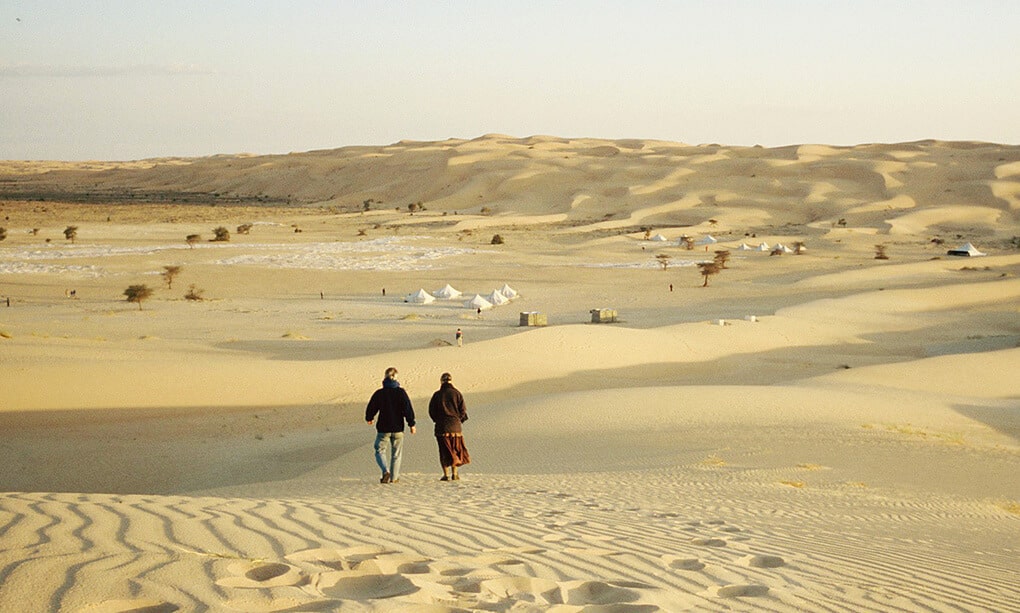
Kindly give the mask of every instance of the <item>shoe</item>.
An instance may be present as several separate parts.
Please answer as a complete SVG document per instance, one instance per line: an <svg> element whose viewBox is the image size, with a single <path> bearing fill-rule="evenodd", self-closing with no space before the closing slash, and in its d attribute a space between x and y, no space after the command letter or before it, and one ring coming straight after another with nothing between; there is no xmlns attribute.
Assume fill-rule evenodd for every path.
<svg viewBox="0 0 1020 613"><path fill-rule="evenodd" d="M392 483L399 483L399 478L395 479L393 479L389 482Z"/></svg>
<svg viewBox="0 0 1020 613"><path fill-rule="evenodd" d="M390 483L392 479L391 474L392 473L386 472L385 472L380 480L380 483L387 484L385 483Z"/></svg>
<svg viewBox="0 0 1020 613"><path fill-rule="evenodd" d="M460 476L456 474L455 473L452 477L452 480L457 481L455 480L460 480Z"/></svg>
<svg viewBox="0 0 1020 613"><path fill-rule="evenodd" d="M448 481L450 480L448 476L444 475L445 476L441 477L440 481Z"/></svg>

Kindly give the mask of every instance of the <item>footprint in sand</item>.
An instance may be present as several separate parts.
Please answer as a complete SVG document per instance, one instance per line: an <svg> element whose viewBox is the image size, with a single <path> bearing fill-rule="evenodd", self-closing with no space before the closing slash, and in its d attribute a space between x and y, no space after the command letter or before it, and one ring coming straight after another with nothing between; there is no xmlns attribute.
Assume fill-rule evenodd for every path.
<svg viewBox="0 0 1020 613"><path fill-rule="evenodd" d="M634 590L600 581L579 581L564 583L562 587L565 604L574 605L599 605L603 606L612 605L619 605L625 603L632 603L640 598L640 594Z"/></svg>
<svg viewBox="0 0 1020 613"><path fill-rule="evenodd" d="M366 574L355 572L338 571L320 576L319 590L325 597L347 600L362 600L393 598L413 594L421 589L402 574Z"/></svg>
<svg viewBox="0 0 1020 613"><path fill-rule="evenodd" d="M684 557L680 557L672 555L665 555L661 557L665 566L674 570L682 570L695 571L702 570L707 565L696 558Z"/></svg>
<svg viewBox="0 0 1020 613"><path fill-rule="evenodd" d="M499 598L541 604L562 604L562 598L559 584L552 580L530 577L505 576L481 581L478 585L481 594Z"/></svg>
<svg viewBox="0 0 1020 613"><path fill-rule="evenodd" d="M749 584L729 584L731 585L719 586L713 589L714 593L719 597L726 598L732 598L755 597L765 596L769 591L768 587L763 585Z"/></svg>
<svg viewBox="0 0 1020 613"><path fill-rule="evenodd" d="M109 600L87 606L80 610L83 613L173 613L181 609L176 605L160 601L147 599L126 599L124 600Z"/></svg>
<svg viewBox="0 0 1020 613"><path fill-rule="evenodd" d="M723 539L717 538L696 538L691 540L691 544L699 546L710 547L723 547L727 546L727 542Z"/></svg>
<svg viewBox="0 0 1020 613"><path fill-rule="evenodd" d="M320 548L307 550L288 555L287 559L294 562L312 563L335 570L352 570L363 562L381 557L401 553L384 547L372 545L364 545L338 549Z"/></svg>
<svg viewBox="0 0 1020 613"><path fill-rule="evenodd" d="M777 568L785 565L785 561L782 557L773 555L765 555L759 554L757 555L748 555L738 561L742 564L754 568Z"/></svg>
<svg viewBox="0 0 1020 613"><path fill-rule="evenodd" d="M290 586L304 585L309 580L297 568L281 563L262 563L242 562L233 564L227 568L234 576L221 579L216 581L216 585L223 587L257 589Z"/></svg>

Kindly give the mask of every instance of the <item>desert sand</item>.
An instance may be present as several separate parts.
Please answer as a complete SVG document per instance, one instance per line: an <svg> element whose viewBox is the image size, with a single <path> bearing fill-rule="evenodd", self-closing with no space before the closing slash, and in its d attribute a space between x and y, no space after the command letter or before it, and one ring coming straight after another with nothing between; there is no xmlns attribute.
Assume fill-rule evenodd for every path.
<svg viewBox="0 0 1020 613"><path fill-rule="evenodd" d="M1020 146L941 142L773 148L490 135L476 139L402 143L275 156L238 155L122 162L0 162L0 378L0 465L0 611L233 611L1020 611ZM388 366L396 366L418 414L419 433L407 439L401 482L380 485L363 408ZM442 482L426 404L447 370L467 400L466 442L473 459L458 482ZM509 285L519 295L508 303L478 312L463 302ZM404 301L414 291L435 292L449 283L464 296L421 304ZM705 279L696 265L729 250L725 268ZM143 283L154 293L140 304L126 301L124 289ZM948 257L947 250L970 242L987 256ZM591 309L616 309L618 322L592 324ZM548 326L520 327L524 312L545 314ZM219 226L230 229L230 241L210 241ZM769 255L778 243L803 252ZM164 266L181 267L168 288Z"/></svg>

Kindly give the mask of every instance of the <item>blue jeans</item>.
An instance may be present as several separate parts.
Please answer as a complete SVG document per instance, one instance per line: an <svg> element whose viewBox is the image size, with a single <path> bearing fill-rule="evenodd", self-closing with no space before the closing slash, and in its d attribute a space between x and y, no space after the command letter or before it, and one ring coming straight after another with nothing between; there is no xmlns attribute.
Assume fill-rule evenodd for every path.
<svg viewBox="0 0 1020 613"><path fill-rule="evenodd" d="M376 462L383 473L390 473L393 481L396 481L399 477L402 458L402 445L404 436L403 432L388 433L384 432L378 432L374 445Z"/></svg>

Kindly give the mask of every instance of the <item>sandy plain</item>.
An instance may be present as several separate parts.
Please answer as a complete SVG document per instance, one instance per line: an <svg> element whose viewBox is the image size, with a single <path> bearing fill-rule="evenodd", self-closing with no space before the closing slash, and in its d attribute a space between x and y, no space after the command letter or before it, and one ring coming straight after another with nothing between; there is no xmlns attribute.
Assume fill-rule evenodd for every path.
<svg viewBox="0 0 1020 613"><path fill-rule="evenodd" d="M267 156L238 155L128 162L0 162L0 378L0 466L0 610L23 611L804 611L1020 611L1020 250L1020 147L980 143L923 142L845 147L810 145L775 148L490 135L479 138ZM396 366L418 412L420 431L407 442L401 483L379 485L363 408L387 366ZM446 370L468 400L466 439L474 460L457 483L442 483L425 406ZM508 285L520 294L511 303L478 312L462 302ZM404 296L450 284L465 298L415 305ZM724 248L731 258L706 286L697 266ZM801 255L737 250L762 243L806 246ZM141 306L127 302L122 291L139 283L155 291ZM970 241L987 256L952 258L946 251ZM591 324L595 308L617 309L619 322ZM521 312L542 312L548 326L520 327ZM209 241L218 225L231 229L230 241ZM719 242L685 249L681 236ZM159 273L180 266L171 289ZM466 333L463 348L452 344L457 327Z"/></svg>

